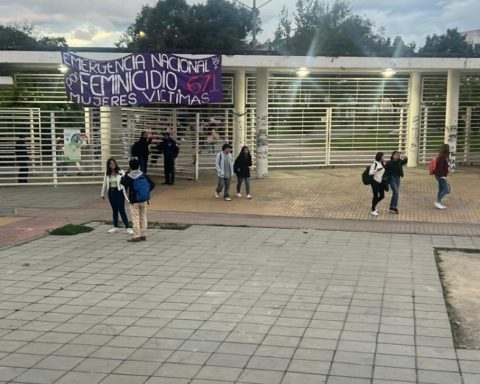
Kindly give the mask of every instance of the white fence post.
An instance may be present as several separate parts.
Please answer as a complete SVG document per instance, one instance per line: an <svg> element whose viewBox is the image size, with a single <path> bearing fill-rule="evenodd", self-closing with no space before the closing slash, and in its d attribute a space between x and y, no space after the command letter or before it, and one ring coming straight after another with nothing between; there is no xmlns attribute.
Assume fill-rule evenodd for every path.
<svg viewBox="0 0 480 384"><path fill-rule="evenodd" d="M196 116L195 137L195 173L194 180L198 182L199 176L199 163L200 159L199 152L200 151L199 144L199 140L200 120L200 114L196 112Z"/></svg>
<svg viewBox="0 0 480 384"><path fill-rule="evenodd" d="M51 138L52 152L52 167L53 183L56 188L58 185L57 161L56 135L55 122L55 113L50 111Z"/></svg>

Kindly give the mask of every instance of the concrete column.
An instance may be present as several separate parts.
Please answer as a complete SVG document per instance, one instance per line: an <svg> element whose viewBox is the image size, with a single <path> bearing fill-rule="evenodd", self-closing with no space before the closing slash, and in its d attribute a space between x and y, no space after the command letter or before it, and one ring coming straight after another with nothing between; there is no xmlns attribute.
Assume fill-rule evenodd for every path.
<svg viewBox="0 0 480 384"><path fill-rule="evenodd" d="M257 134L256 139L256 174L257 178L264 178L268 176L268 70L264 68L258 68L256 75L256 130Z"/></svg>
<svg viewBox="0 0 480 384"><path fill-rule="evenodd" d="M449 70L448 73L447 86L446 107L445 130L445 143L449 144L451 153L450 158L450 170L454 171L456 167L457 136L458 130L459 101L460 87L460 71L456 70Z"/></svg>
<svg viewBox="0 0 480 384"><path fill-rule="evenodd" d="M409 106L407 138L407 144L406 146L408 161L407 167L413 167L417 166L418 158L419 136L419 132L421 113L422 82L422 77L420 72L412 72L410 76L409 85Z"/></svg>
<svg viewBox="0 0 480 384"><path fill-rule="evenodd" d="M106 162L108 158L112 157L112 131L116 130L119 132L121 131L122 121L122 111L121 107L108 107L100 107L100 123L101 153L102 169L104 170Z"/></svg>
<svg viewBox="0 0 480 384"><path fill-rule="evenodd" d="M234 122L233 145L235 151L235 155L238 155L240 153L241 147L245 145L245 137L246 105L246 79L244 70L236 70L234 77L234 108L235 118Z"/></svg>

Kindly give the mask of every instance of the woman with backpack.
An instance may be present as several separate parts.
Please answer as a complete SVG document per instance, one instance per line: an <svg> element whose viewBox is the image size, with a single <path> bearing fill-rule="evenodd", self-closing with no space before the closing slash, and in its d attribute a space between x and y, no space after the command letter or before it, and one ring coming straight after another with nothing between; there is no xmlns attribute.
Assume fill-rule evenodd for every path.
<svg viewBox="0 0 480 384"><path fill-rule="evenodd" d="M125 174L125 173L118 165L115 159L111 158L107 160L106 167L106 171L104 175L101 194L101 198L105 200L105 194L106 192L112 209L113 217L113 226L107 233L114 233L118 231L118 213L120 215L129 235L133 234L132 228L130 228L127 216L125 210L125 203L124 188L120 181Z"/></svg>
<svg viewBox="0 0 480 384"><path fill-rule="evenodd" d="M439 152L434 161L433 172L438 183L439 191L438 189L437 199L434 205L437 208L443 210L447 208L446 206L442 204L442 200L444 196L450 193L450 188L449 184L447 180L449 168L449 160L450 152L448 144L443 144Z"/></svg>
<svg viewBox="0 0 480 384"><path fill-rule="evenodd" d="M234 163L234 171L237 176L237 197L242 197L241 193L240 193L243 180L245 180L246 196L247 200L253 198L250 194L250 168L252 165L252 158L249 150L247 146L243 146L239 154Z"/></svg>
<svg viewBox="0 0 480 384"><path fill-rule="evenodd" d="M372 200L371 213L372 216L379 216L379 212L377 208L378 203L384 199L385 191L385 186L383 180L384 175L385 171L384 158L384 152L378 152L375 157L374 162L370 165L369 175L374 177L373 178L371 185L373 196Z"/></svg>
<svg viewBox="0 0 480 384"><path fill-rule="evenodd" d="M400 151L393 151L391 157L390 161L386 164L385 169L385 174L389 182L390 187L392 191L392 196L389 208L389 212L395 214L399 214L398 207L399 190L400 186L400 181L401 177L404 177L403 166L407 164L408 160L406 156L401 156Z"/></svg>

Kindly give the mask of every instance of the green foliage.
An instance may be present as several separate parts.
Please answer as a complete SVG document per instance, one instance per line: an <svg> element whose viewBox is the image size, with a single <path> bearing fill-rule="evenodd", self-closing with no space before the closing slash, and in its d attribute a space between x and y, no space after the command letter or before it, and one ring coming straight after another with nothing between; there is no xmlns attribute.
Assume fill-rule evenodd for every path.
<svg viewBox="0 0 480 384"><path fill-rule="evenodd" d="M282 12L279 25L275 34L273 45L275 49L285 54L317 56L390 56L394 54L411 55L414 49L414 45L405 45L400 38L395 39L396 45L392 44L391 38L385 38L382 32L376 32L374 22L367 18L354 14L348 2L341 0L337 0L331 3L321 0L297 0L295 13L291 14L284 8Z"/></svg>
<svg viewBox="0 0 480 384"><path fill-rule="evenodd" d="M67 224L67 225L57 228L51 231L50 232L51 235L60 236L71 236L83 233L87 233L93 231L93 229L94 228L83 225Z"/></svg>
<svg viewBox="0 0 480 384"><path fill-rule="evenodd" d="M135 51L183 51L194 50L198 52L214 52L219 51L226 53L247 49L246 39L252 29L252 17L249 11L227 0L209 0L204 4L189 5L185 0L160 0L153 6L144 6L134 22L127 30L116 46L125 47Z"/></svg>
<svg viewBox="0 0 480 384"><path fill-rule="evenodd" d="M32 25L26 25L20 26L16 25L10 26L0 25L0 49L34 50L39 49L56 49L60 47L64 48L68 46L64 37L53 37L39 36Z"/></svg>
<svg viewBox="0 0 480 384"><path fill-rule="evenodd" d="M480 47L476 47L468 42L465 35L459 33L457 29L448 29L446 33L442 35L437 35L427 36L425 44L418 52L418 56L425 57L480 57Z"/></svg>

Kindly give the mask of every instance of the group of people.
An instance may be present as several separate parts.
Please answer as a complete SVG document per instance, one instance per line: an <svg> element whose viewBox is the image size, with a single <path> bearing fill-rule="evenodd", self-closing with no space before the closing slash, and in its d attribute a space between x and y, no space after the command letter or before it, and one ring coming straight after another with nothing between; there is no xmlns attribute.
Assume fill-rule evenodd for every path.
<svg viewBox="0 0 480 384"><path fill-rule="evenodd" d="M385 163L384 158L384 152L377 152L375 159L371 165L368 174L372 177L371 182L372 196L371 213L372 216L379 216L378 204L385 198L385 192L391 189L392 193L388 212L394 214L399 214L398 206L400 186L400 181L404 176L403 167L408 161L407 157L403 155L398 151L393 151L390 160ZM447 180L449 169L449 165L450 149L448 144L443 144L438 154L432 161L429 167L431 175L434 175L438 183L438 191L436 200L433 205L438 209L443 210L447 208L442 202L443 197L450 193L450 186Z"/></svg>

